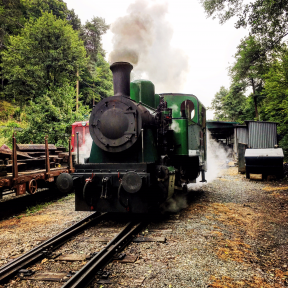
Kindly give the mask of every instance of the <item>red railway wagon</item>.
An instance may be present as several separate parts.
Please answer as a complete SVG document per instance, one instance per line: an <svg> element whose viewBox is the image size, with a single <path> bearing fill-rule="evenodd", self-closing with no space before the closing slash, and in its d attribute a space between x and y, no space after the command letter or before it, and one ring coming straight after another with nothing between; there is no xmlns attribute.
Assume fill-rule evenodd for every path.
<svg viewBox="0 0 288 288"><path fill-rule="evenodd" d="M71 125L72 126L71 143L72 146L71 151L74 156L77 152L77 134L75 133L79 132L78 136L79 148L79 153L83 152L86 142L86 140L89 135L90 138L89 127L89 121L83 121L79 122L76 122Z"/></svg>

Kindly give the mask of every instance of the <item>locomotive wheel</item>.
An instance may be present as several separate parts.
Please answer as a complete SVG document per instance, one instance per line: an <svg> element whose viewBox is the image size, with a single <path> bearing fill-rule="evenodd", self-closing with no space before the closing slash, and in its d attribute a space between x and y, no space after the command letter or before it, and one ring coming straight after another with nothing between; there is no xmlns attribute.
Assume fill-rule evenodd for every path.
<svg viewBox="0 0 288 288"><path fill-rule="evenodd" d="M33 195L37 190L37 181L34 179L30 180L27 184L28 184L27 187L28 192Z"/></svg>

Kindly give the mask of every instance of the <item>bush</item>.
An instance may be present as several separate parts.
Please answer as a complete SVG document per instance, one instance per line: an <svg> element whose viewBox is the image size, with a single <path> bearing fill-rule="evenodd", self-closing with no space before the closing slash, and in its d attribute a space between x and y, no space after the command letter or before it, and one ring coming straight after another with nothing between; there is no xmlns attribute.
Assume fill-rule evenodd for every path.
<svg viewBox="0 0 288 288"><path fill-rule="evenodd" d="M1 101L0 104L0 120L4 121L9 119L12 118L14 113L16 109L12 104L6 101Z"/></svg>
<svg viewBox="0 0 288 288"><path fill-rule="evenodd" d="M44 143L44 137L48 135L48 142L60 146L68 147L68 140L71 134L71 127L70 125L76 121L80 121L84 120L85 115L89 115L91 111L89 111L79 103L79 109L77 113L73 111L75 107L75 97L76 93L75 88L67 85L66 86L46 92L46 94L38 98L34 101L30 101L30 105L26 106L25 110L28 127L19 133L17 138L20 143L29 143L33 140L33 143Z"/></svg>

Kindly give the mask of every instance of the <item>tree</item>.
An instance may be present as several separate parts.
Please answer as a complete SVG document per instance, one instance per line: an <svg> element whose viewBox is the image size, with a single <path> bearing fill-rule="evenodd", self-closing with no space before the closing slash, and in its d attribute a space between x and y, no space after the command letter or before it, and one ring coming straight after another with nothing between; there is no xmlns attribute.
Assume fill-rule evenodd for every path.
<svg viewBox="0 0 288 288"><path fill-rule="evenodd" d="M85 103L91 103L91 100L98 102L102 97L106 97L110 96L112 87L112 75L110 70L109 65L104 58L105 54L104 50L102 49L101 40L102 35L106 32L110 25L105 24L105 20L103 18L95 17L91 21L87 21L85 25L81 27L80 32L80 36L84 43L85 48L88 56L89 56L89 62L80 80L81 82L80 89L85 99Z"/></svg>
<svg viewBox="0 0 288 288"><path fill-rule="evenodd" d="M236 28L244 27L244 28L248 27L250 35L259 37L265 50L271 50L280 45L282 40L288 33L288 15L287 11L288 7L288 0L256 0L244 5L243 0L201 0L204 8L208 16L218 17L222 25L225 22L236 15L237 19L235 25Z"/></svg>
<svg viewBox="0 0 288 288"><path fill-rule="evenodd" d="M227 89L223 86L221 86L219 92L216 93L211 103L211 107L207 108L209 109L213 109L215 111L214 114L214 119L219 121L223 121L227 120L228 116L225 107L225 97L229 94L229 90Z"/></svg>
<svg viewBox="0 0 288 288"><path fill-rule="evenodd" d="M77 14L76 16L74 9L70 9L72 10L67 10L66 14L66 19L70 25L71 25L74 30L79 30L80 32L81 26L81 21L78 16Z"/></svg>
<svg viewBox="0 0 288 288"><path fill-rule="evenodd" d="M267 121L274 121L279 123L278 128L278 132L281 136L280 146L284 148L286 156L287 158L288 148L288 51L287 48L285 52L284 50L278 58L279 59L275 59L270 68L268 73L265 76L265 89L266 97L263 102L263 119Z"/></svg>
<svg viewBox="0 0 288 288"><path fill-rule="evenodd" d="M17 35L24 26L25 20L23 13L24 7L20 0L11 0L3 1L4 0L0 1L0 34L1 48L2 50L4 46L7 42L7 38L11 35Z"/></svg>
<svg viewBox="0 0 288 288"><path fill-rule="evenodd" d="M95 64L95 68L90 72L87 67L84 71L82 76L80 80L80 90L83 95L83 101L85 104L89 104L97 102L104 98L108 97L113 95L113 79L109 64L101 53L98 53L97 60Z"/></svg>
<svg viewBox="0 0 288 288"><path fill-rule="evenodd" d="M30 18L37 19L41 17L43 12L47 12L51 13L57 17L58 19L67 20L74 30L80 30L81 26L81 22L77 15L75 13L74 9L70 10L67 8L67 4L62 0L21 0L22 2L25 6L25 16L27 20L32 19Z"/></svg>
<svg viewBox="0 0 288 288"><path fill-rule="evenodd" d="M34 143L43 143L45 135L48 135L48 142L58 145L68 146L68 140L71 133L71 124L76 121L84 120L85 115L89 114L89 112L80 102L78 113L74 112L75 104L74 98L76 93L75 89L67 84L66 84L61 87L55 87L44 94L42 96L30 101L29 105L26 106L24 110L25 114L25 120L29 123L28 127L21 132L17 132L17 138L20 143L29 143L31 140Z"/></svg>
<svg viewBox="0 0 288 288"><path fill-rule="evenodd" d="M1 66L2 68L2 75L9 81L4 91L6 99L14 99L22 105L28 100L34 99L43 95L47 91L51 91L57 87L61 87L69 83L75 83L77 68L81 72L87 64L86 52L82 42L79 38L77 32L73 30L66 20L57 19L52 13L44 12L40 18L28 21L25 26L21 31L20 35L14 36L10 36L8 49L1 52L2 60Z"/></svg>
<svg viewBox="0 0 288 288"><path fill-rule="evenodd" d="M247 86L251 86L253 92L252 95L254 102L255 115L256 119L259 119L258 106L258 98L263 90L263 77L267 72L269 68L269 63L267 55L263 51L260 43L254 37L250 36L242 40L238 46L235 56L236 61L232 67L230 67L230 75L234 83L242 83L243 90L245 90Z"/></svg>
<svg viewBox="0 0 288 288"><path fill-rule="evenodd" d="M214 119L220 121L232 121L241 123L245 120L250 119L249 117L251 113L251 105L249 105L249 98L246 97L243 92L243 84L239 83L233 83L228 90L222 86L219 91L215 95L210 107L208 108L214 110Z"/></svg>
<svg viewBox="0 0 288 288"><path fill-rule="evenodd" d="M81 27L80 36L84 43L87 53L88 56L90 56L90 63L88 63L92 66L88 68L94 69L94 65L97 61L97 58L98 52L105 52L103 51L102 51L101 42L101 38L103 34L105 34L109 27L110 26L106 24L104 19L99 17L93 17L91 21L87 21L85 25Z"/></svg>
<svg viewBox="0 0 288 288"><path fill-rule="evenodd" d="M41 17L43 13L47 12L53 14L58 19L60 19L65 20L67 16L68 11L66 3L61 0L21 0L23 4L25 7L25 17L28 21L33 19L35 20Z"/></svg>

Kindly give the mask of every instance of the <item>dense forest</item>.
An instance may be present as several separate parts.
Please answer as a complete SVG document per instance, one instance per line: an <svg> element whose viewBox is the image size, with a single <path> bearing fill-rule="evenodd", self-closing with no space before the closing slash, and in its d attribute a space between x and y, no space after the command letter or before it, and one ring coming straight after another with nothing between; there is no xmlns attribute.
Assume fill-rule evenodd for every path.
<svg viewBox="0 0 288 288"><path fill-rule="evenodd" d="M101 37L109 27L102 18L95 17L83 25L73 10L68 9L66 3L61 0L0 0L0 73L1 77L0 88L0 146L4 143L11 144L13 130L17 130L17 142L24 143L44 143L44 136L48 134L48 142L66 146L70 135L71 124L76 121L87 120L94 102L98 101L103 97L111 96L113 92L112 77L108 64L105 59L105 53L101 46ZM76 84L79 80L78 105L76 105Z"/></svg>
<svg viewBox="0 0 288 288"><path fill-rule="evenodd" d="M235 20L235 29L242 28L247 29L247 37L241 40L237 48L234 62L229 68L229 74L231 79L231 83L230 87L222 87L215 95L210 108L215 111L215 120L230 121L235 121L241 123L245 120L268 121L279 122L278 131L280 140L279 144L284 150L287 158L288 150L288 48L285 42L288 31L288 0L255 0L244 4L242 0L201 0L207 15L218 19L222 25L229 19Z"/></svg>

